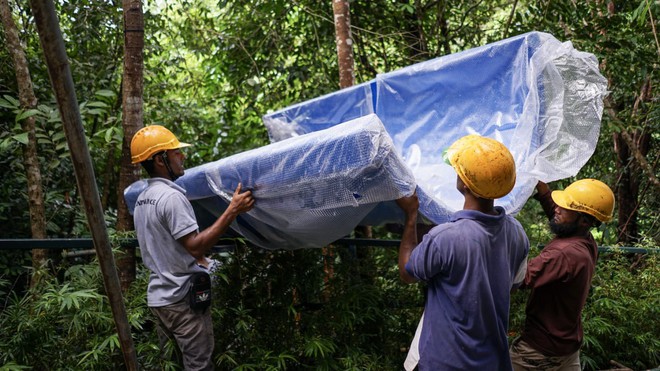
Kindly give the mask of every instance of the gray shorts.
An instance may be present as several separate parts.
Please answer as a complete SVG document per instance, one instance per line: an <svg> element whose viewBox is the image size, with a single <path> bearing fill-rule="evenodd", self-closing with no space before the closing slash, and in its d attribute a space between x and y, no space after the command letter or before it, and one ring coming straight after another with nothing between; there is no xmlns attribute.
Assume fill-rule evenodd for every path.
<svg viewBox="0 0 660 371"><path fill-rule="evenodd" d="M214 344L213 328L211 316L211 308L196 312L191 309L187 300L185 299L177 303L162 307L150 307L151 312L159 319L158 334L162 350L167 341L175 339L183 358L183 365L185 370L214 370L212 359Z"/></svg>
<svg viewBox="0 0 660 371"><path fill-rule="evenodd" d="M545 356L520 339L516 339L511 345L509 349L511 359L514 371L534 370L555 371L581 371L579 356L579 350L569 355L563 356Z"/></svg>

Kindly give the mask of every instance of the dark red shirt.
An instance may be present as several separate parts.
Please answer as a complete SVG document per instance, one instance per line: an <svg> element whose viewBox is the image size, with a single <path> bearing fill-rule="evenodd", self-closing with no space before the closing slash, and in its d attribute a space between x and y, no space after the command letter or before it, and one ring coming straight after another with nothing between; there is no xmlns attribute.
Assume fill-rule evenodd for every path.
<svg viewBox="0 0 660 371"><path fill-rule="evenodd" d="M538 256L529 261L524 282L521 287L531 289L526 309L526 319L522 339L539 352L547 356L561 356L570 354L580 349L583 338L581 313L588 296L597 258L597 245L591 233L585 235L562 238L556 237L548 243ZM535 196L541 203L548 217L553 218L555 205L550 196L550 192Z"/></svg>

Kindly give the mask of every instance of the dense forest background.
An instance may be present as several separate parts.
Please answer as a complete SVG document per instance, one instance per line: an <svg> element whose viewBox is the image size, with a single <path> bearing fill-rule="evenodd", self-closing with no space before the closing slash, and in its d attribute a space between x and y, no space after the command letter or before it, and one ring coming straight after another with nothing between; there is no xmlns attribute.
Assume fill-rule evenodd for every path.
<svg viewBox="0 0 660 371"><path fill-rule="evenodd" d="M125 166L127 118L131 114L131 126L161 123L196 147L187 152L187 168L270 143L260 117L269 112L340 89L340 81L332 0L284 0L74 1L55 1L108 230L115 241L131 236L132 225L121 196L124 187L140 170ZM649 0L528 1L356 0L349 1L356 84L414 63L472 48L533 30L547 32L597 56L609 85L598 148L577 178L594 177L608 183L617 194L616 220L594 232L600 245L656 249L660 241L660 185L658 178L658 83L660 2ZM396 248L336 246L316 250L264 251L249 248L239 241L235 252L215 256L224 264L216 276L214 313L217 369L261 370L276 369L400 370L423 305L423 286L405 286L397 280ZM3 27L0 33L0 225L0 238L74 238L90 236L72 163L30 6L26 1L0 0ZM120 369L124 367L98 264L90 257L66 257L59 251L0 250L0 369ZM657 253L633 254L617 251L601 254L593 289L585 313L585 341L581 357L585 369L618 368L646 369L660 366L660 276ZM142 266L124 258L135 253L116 242L116 252L134 341L142 369L177 369L174 363L160 359L152 321L144 299L147 275ZM530 201L518 216L536 247L551 238L539 206ZM124 46L137 31L143 35L143 85L128 78ZM511 311L511 338L515 337L524 316L525 293L514 294ZM142 19L127 28L125 9L136 4ZM125 109L136 90L144 103L138 115ZM400 237L378 226L368 232L380 240ZM15 59L19 48L25 57L23 67ZM561 188L575 179L566 179L551 186Z"/></svg>

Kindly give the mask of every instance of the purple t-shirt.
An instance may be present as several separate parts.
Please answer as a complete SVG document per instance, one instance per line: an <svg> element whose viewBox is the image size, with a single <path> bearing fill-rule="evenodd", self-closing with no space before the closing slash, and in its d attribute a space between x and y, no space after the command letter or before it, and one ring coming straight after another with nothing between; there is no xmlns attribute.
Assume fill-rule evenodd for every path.
<svg viewBox="0 0 660 371"><path fill-rule="evenodd" d="M507 337L510 291L514 280L529 251L529 241L520 223L506 214L503 208L495 207L500 215L490 215L471 210L462 210L455 213L450 221L433 228L413 251L406 266L408 273L429 285L419 349L420 356L419 365L420 370L452 370L479 369L506 370L512 368L508 351Z"/></svg>

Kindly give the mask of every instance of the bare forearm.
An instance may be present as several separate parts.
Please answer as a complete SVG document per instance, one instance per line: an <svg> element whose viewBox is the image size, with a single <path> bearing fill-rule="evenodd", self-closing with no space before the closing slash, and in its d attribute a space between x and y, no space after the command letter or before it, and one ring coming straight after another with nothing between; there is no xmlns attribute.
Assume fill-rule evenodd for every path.
<svg viewBox="0 0 660 371"><path fill-rule="evenodd" d="M417 233L416 229L417 211L413 212L409 212L406 216L403 232L399 249L398 262L399 271L401 280L407 283L413 283L417 280L406 271L405 267L413 250L417 245Z"/></svg>
<svg viewBox="0 0 660 371"><path fill-rule="evenodd" d="M547 217L551 220L554 215L555 204L550 195L551 191L548 185L542 182L538 182L536 188L537 192L534 196L535 199L539 201Z"/></svg>
<svg viewBox="0 0 660 371"><path fill-rule="evenodd" d="M192 256L198 259L204 256L215 245L218 240L227 230L238 214L226 211L209 227L198 233L194 233L185 237L182 243Z"/></svg>
<svg viewBox="0 0 660 371"><path fill-rule="evenodd" d="M209 227L199 233L194 232L179 239L179 241L191 255L197 259L201 259L211 248L215 244L222 234L224 234L234 220L242 213L247 212L253 208L255 201L251 191L241 192L242 183L239 183L232 197L230 204L223 214Z"/></svg>

